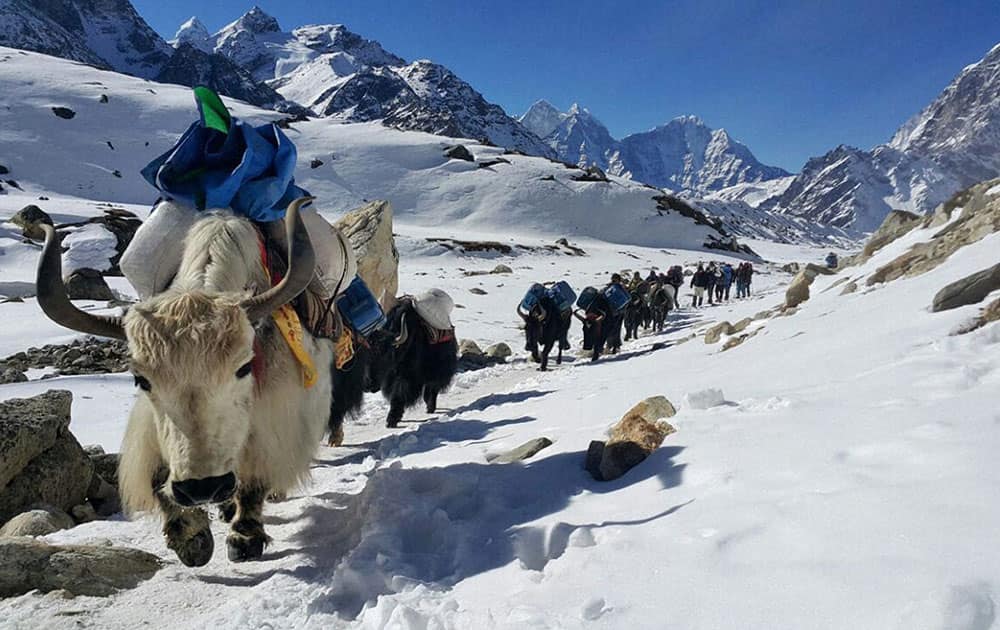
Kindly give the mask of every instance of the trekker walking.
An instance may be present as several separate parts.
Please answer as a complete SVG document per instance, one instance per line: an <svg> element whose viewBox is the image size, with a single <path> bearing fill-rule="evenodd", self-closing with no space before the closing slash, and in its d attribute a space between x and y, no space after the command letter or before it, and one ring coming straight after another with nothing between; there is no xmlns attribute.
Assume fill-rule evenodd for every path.
<svg viewBox="0 0 1000 630"><path fill-rule="evenodd" d="M699 264L697 269L692 278L690 286L694 291L692 307L698 307L702 306L705 292L707 287L708 277L708 272L704 269L702 264Z"/></svg>
<svg viewBox="0 0 1000 630"><path fill-rule="evenodd" d="M732 267L728 262L722 266L723 289L724 287L723 296L727 302L730 298L730 289L734 279L734 271Z"/></svg>

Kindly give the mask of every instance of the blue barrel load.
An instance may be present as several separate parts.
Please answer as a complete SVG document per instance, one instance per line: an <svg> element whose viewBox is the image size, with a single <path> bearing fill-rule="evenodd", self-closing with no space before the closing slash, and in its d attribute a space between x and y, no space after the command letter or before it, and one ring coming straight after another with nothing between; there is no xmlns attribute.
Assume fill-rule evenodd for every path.
<svg viewBox="0 0 1000 630"><path fill-rule="evenodd" d="M337 297L337 306L341 315L353 329L365 336L369 335L384 325L386 321L385 315L379 303L361 278L357 275L344 292Z"/></svg>
<svg viewBox="0 0 1000 630"><path fill-rule="evenodd" d="M533 283L526 293L520 304L520 309L526 312L530 313L532 310L546 294L546 290L544 286L537 283Z"/></svg>
<svg viewBox="0 0 1000 630"><path fill-rule="evenodd" d="M626 306L630 299L630 295L620 284L611 284L606 287L603 292L605 296L608 300L612 308L616 313L622 311Z"/></svg>
<svg viewBox="0 0 1000 630"><path fill-rule="evenodd" d="M557 304L560 311L565 312L571 310L577 297L575 293L568 283L564 281L559 281L547 290L546 294Z"/></svg>
<svg viewBox="0 0 1000 630"><path fill-rule="evenodd" d="M591 306L598 296L598 291L596 288L588 286L580 293L576 303L577 307L585 311Z"/></svg>

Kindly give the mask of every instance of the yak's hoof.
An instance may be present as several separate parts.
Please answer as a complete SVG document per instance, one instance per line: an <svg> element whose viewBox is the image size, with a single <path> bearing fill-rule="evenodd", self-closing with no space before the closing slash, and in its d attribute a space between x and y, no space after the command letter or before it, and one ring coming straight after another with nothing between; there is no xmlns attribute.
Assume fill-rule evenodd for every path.
<svg viewBox="0 0 1000 630"><path fill-rule="evenodd" d="M184 565L190 567L200 567L205 565L211 560L214 550L214 541L210 529L202 529L183 542L168 540L167 544L169 548L173 550Z"/></svg>
<svg viewBox="0 0 1000 630"><path fill-rule="evenodd" d="M541 367L537 368L537 371L544 372L548 371L548 368L545 366L539 366Z"/></svg>
<svg viewBox="0 0 1000 630"><path fill-rule="evenodd" d="M532 354L531 357L531 361L536 363L540 362L540 358L538 355L534 354Z"/></svg>
<svg viewBox="0 0 1000 630"><path fill-rule="evenodd" d="M436 412L436 405L427 405L425 409L426 409L426 413L431 414L437 413Z"/></svg>
<svg viewBox="0 0 1000 630"><path fill-rule="evenodd" d="M344 431L342 426L338 426L330 432L327 444L330 447L337 447L342 445L344 440Z"/></svg>
<svg viewBox="0 0 1000 630"><path fill-rule="evenodd" d="M227 556L230 561L235 562L243 562L261 559L266 543L266 538L256 537L247 537L237 534L232 534L227 537L226 543L227 545Z"/></svg>
<svg viewBox="0 0 1000 630"><path fill-rule="evenodd" d="M227 523L231 522L235 516L237 507L234 501L230 500L220 505L219 508L218 515L221 520Z"/></svg>
<svg viewBox="0 0 1000 630"><path fill-rule="evenodd" d="M399 420L387 420L386 423L386 427L392 429L398 428L399 422Z"/></svg>

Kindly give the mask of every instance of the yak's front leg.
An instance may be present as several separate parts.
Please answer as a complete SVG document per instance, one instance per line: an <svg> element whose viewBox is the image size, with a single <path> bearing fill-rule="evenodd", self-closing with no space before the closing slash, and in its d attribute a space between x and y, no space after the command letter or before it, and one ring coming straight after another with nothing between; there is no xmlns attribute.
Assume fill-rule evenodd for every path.
<svg viewBox="0 0 1000 630"><path fill-rule="evenodd" d="M258 559L262 556L264 548L271 540L264 531L262 520L262 507L268 491L263 485L257 482L249 482L241 485L235 498L236 509L235 518L231 524L230 532L226 540L228 558L234 562L241 562Z"/></svg>
<svg viewBox="0 0 1000 630"><path fill-rule="evenodd" d="M153 481L154 491L163 515L163 533L166 539L167 547L175 552L183 564L189 567L201 567L209 562L214 552L214 541L211 534L209 517L205 511L199 508L185 508L178 505L164 493L164 485L166 478L166 471L161 471Z"/></svg>

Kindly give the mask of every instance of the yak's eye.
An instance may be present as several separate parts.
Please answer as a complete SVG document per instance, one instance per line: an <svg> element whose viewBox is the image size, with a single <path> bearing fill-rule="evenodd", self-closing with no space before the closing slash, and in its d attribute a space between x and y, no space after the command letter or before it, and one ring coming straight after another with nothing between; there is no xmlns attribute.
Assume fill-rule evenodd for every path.
<svg viewBox="0 0 1000 630"><path fill-rule="evenodd" d="M251 373L252 369L252 362L247 362L239 368L236 372L236 377L241 379L245 377Z"/></svg>
<svg viewBox="0 0 1000 630"><path fill-rule="evenodd" d="M145 377L138 375L134 375L134 381L135 385L141 389L147 392L151 390L151 385L149 381Z"/></svg>

